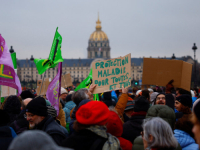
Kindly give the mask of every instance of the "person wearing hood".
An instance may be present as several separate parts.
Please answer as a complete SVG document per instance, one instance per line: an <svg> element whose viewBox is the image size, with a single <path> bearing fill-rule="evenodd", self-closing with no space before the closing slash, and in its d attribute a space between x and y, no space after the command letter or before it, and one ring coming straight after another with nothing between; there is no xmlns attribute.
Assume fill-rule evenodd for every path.
<svg viewBox="0 0 200 150"><path fill-rule="evenodd" d="M107 132L108 133L112 134L112 135L117 137L120 142L120 146L122 149L123 150L128 150L132 149L132 144L131 142L127 140L122 137L121 138L123 131L123 124L118 115L115 109L114 108L110 110L110 112L107 125L106 124Z"/></svg>
<svg viewBox="0 0 200 150"><path fill-rule="evenodd" d="M72 148L75 150L106 150L110 149L117 150L120 148L120 144L118 139L110 134L105 132L107 131L106 130L105 125L107 124L110 112L108 108L103 102L95 101L89 101L89 102L81 106L78 109L75 115L76 115L76 120L74 123L73 127L76 132L75 132L69 137L64 140L62 146Z"/></svg>
<svg viewBox="0 0 200 150"><path fill-rule="evenodd" d="M181 117L185 114L190 114L192 113L190 108L192 107L192 100L191 96L190 96L186 94L183 94L178 97L177 98L176 96L175 107L178 112L176 114L176 119L182 118Z"/></svg>
<svg viewBox="0 0 200 150"><path fill-rule="evenodd" d="M38 131L26 131L18 136L19 137L16 137L10 145L8 149L9 150L73 150L71 149L65 148L58 146L48 134L42 131L36 130Z"/></svg>
<svg viewBox="0 0 200 150"><path fill-rule="evenodd" d="M185 114L182 118L178 119L178 120L175 125L174 135L178 142L182 148L182 150L197 150L198 148L198 143L197 145L194 139L194 134L192 132L193 125L191 121L190 122L191 115Z"/></svg>
<svg viewBox="0 0 200 150"><path fill-rule="evenodd" d="M148 110L147 113L146 118L159 117L166 121L170 126L172 131L174 130L176 118L174 111L174 110L169 107L165 105L153 105L155 106L151 106ZM132 150L144 150L143 141L141 136L138 136L134 141ZM179 144L178 147L174 150L181 150L181 148Z"/></svg>
<svg viewBox="0 0 200 150"><path fill-rule="evenodd" d="M141 96L135 100L135 104L133 110L133 112L129 121L125 122L123 125L123 132L122 137L128 140L132 143L137 136L139 136L142 130L142 126L143 120L144 120L146 115L149 108L149 101L143 96Z"/></svg>

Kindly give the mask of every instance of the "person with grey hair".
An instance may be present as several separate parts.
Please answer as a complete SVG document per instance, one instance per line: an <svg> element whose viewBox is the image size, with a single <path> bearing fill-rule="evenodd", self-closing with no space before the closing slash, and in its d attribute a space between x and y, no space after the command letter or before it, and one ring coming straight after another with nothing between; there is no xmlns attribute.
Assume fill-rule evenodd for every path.
<svg viewBox="0 0 200 150"><path fill-rule="evenodd" d="M152 118L144 120L143 127L142 137L144 145L144 149L155 150L174 150L178 145L178 143L175 137L174 136L170 126L167 122L162 119L158 117L153 117L155 118Z"/></svg>
<svg viewBox="0 0 200 150"><path fill-rule="evenodd" d="M26 131L22 133L17 137L13 140L8 149L9 150L71 150L73 149L65 148L61 147L57 145L51 137L46 133L42 131L37 130L35 131Z"/></svg>

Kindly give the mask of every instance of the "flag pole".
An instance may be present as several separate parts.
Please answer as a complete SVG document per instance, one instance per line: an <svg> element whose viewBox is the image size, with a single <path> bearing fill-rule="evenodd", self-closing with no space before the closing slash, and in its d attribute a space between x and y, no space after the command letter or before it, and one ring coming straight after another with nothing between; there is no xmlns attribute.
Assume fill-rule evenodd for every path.
<svg viewBox="0 0 200 150"><path fill-rule="evenodd" d="M40 96L43 84L44 78L46 74L46 70L43 76L42 82L40 90L39 95Z"/></svg>

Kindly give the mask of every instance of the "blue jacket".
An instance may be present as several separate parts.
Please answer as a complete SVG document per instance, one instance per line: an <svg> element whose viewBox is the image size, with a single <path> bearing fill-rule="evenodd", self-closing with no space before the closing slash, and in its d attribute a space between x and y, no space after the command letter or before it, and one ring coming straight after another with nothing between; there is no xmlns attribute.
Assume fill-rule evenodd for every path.
<svg viewBox="0 0 200 150"><path fill-rule="evenodd" d="M187 133L186 132L181 130L175 129L174 132L175 134L174 135L178 142L182 148L182 150L198 150L198 144L196 144L194 139Z"/></svg>

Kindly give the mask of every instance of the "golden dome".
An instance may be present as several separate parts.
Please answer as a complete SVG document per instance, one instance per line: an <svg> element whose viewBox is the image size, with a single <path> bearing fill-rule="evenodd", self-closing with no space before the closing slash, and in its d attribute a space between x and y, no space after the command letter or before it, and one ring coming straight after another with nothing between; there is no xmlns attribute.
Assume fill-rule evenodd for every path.
<svg viewBox="0 0 200 150"><path fill-rule="evenodd" d="M88 40L93 41L107 41L108 39L107 35L106 34L106 33L101 30L101 20L100 22L99 17L98 15L98 19L96 23L96 31L95 31L90 35L90 39Z"/></svg>

